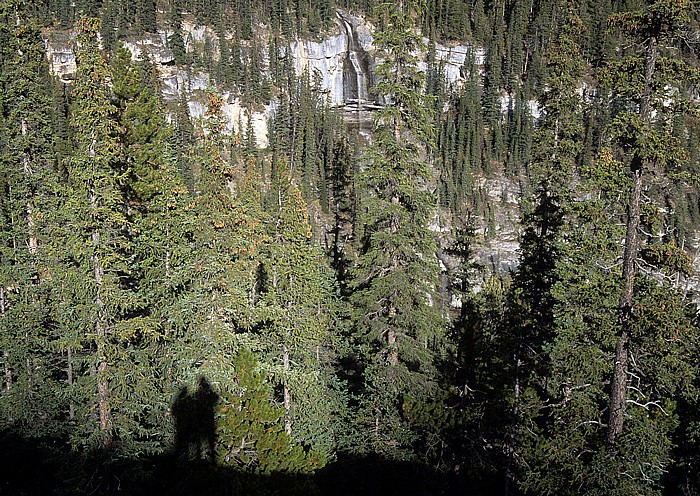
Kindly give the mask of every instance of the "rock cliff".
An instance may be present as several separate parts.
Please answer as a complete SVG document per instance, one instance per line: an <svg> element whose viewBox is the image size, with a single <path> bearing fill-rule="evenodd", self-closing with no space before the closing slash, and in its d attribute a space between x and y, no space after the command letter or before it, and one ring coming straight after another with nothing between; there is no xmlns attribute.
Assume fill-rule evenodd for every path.
<svg viewBox="0 0 700 496"><path fill-rule="evenodd" d="M328 33L322 41L298 39L291 42L289 47L296 72L300 74L306 70L319 81L321 91L327 94L328 100L332 105L353 110L363 106L373 106L375 98L371 92L376 62L376 53L373 43L373 26L365 20L342 11L337 11L335 28ZM194 118L198 116L201 108L200 92L216 86L210 74L205 71L175 65L172 51L167 47L167 38L173 34L169 28L162 28L158 33L122 41L123 45L131 51L134 61L148 57L155 65L161 77L163 95L166 100L177 101L184 92ZM75 58L70 42L70 34L64 31L46 30L45 35L47 54L52 72L69 84L76 71ZM464 77L463 68L467 55L473 51L479 64L483 63L484 55L483 50L466 45L457 44L453 46L436 45L435 58L440 62L449 85L459 85ZM214 57L218 57L218 36L211 28L187 22L182 24L186 51L191 52L201 51L206 43L213 51ZM229 104L226 112L230 119L230 128L238 130L239 124L247 125L248 112L243 112L241 103L232 88L218 88L228 99ZM268 145L266 121L274 106L274 101L265 110L252 112L256 133L257 142L262 149ZM269 34L261 29L259 46L267 47ZM269 54L263 50L263 58L265 62L269 60ZM426 71L427 64L421 61L420 68Z"/></svg>

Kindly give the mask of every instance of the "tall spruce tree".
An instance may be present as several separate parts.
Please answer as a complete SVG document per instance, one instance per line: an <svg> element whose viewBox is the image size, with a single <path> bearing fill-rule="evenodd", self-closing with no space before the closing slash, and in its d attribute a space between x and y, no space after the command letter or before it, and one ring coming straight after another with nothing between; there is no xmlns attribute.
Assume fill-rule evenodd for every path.
<svg viewBox="0 0 700 496"><path fill-rule="evenodd" d="M257 280L261 244L265 239L262 224L260 183L255 176L255 171L244 171L242 163L230 161L228 137L225 133L225 121L222 97L210 92L207 96L207 109L203 118L197 123L195 144L192 149L191 160L195 170L195 197L192 205L196 222L192 233L196 254L193 266L193 283L186 300L196 318L185 341L187 345L183 358L187 363L184 367L192 373L197 372L206 376L221 394L228 392L227 378L232 374L232 362L226 357L232 357L239 349L241 342L246 343L247 333L259 324L256 314Z"/></svg>
<svg viewBox="0 0 700 496"><path fill-rule="evenodd" d="M573 178L578 171L578 161L581 151L583 101L577 90L585 66L577 43L582 29L580 20L565 2L559 7L566 21L544 57L547 71L545 91L541 97L542 117L534 136L533 152L530 173L534 191L524 204L522 219L523 229L520 252L520 264L514 278L509 324L516 335L516 381L519 397L515 397L513 423L509 440L510 454L508 477L515 481L528 481L539 478L538 457L548 452L542 447L558 441L555 432L557 423L542 406L555 401L547 387L554 366L547 352L555 339L560 325L555 318L560 296L557 289L562 282L561 266L567 253L564 241L566 237L566 218L571 209ZM530 469L518 474L529 463ZM532 425L537 426L537 431L533 432ZM576 389L579 384L568 385Z"/></svg>
<svg viewBox="0 0 700 496"><path fill-rule="evenodd" d="M148 324L149 336L143 336L140 346L131 349L138 372L132 376L137 384L130 408L139 413L141 431L151 444L142 448L156 451L163 450L170 422L168 415L169 405L176 383L185 374L180 366L182 357L188 353L178 345L197 320L194 310L187 303L193 284L194 247L193 238L195 219L190 196L178 171L172 128L167 125L160 97L152 80L152 67L149 63L132 64L130 51L120 48L111 62L113 100L118 109L118 120L121 130L122 152L119 159L127 177L122 187L130 229L131 250L129 254L130 283L139 304L133 313Z"/></svg>
<svg viewBox="0 0 700 496"><path fill-rule="evenodd" d="M334 383L332 366L335 360L334 337L338 302L328 263L318 247L313 246L311 227L308 220L307 206L285 163L279 163L274 168L268 206L268 241L261 248L257 310L262 323L260 337L266 356L265 365L282 389L282 402L285 413L285 428L291 436L330 458L335 450L335 439L344 409L342 397Z"/></svg>
<svg viewBox="0 0 700 496"><path fill-rule="evenodd" d="M55 277L62 282L56 298L59 305L58 324L64 335L62 343L76 354L69 367L72 371L71 398L80 410L75 413L81 420L73 441L108 448L116 437L124 441L134 438L138 431L134 418L138 413L130 402L136 384L129 379L134 351L140 346L142 337L150 332L150 323L134 312L139 305L131 286L132 272L129 262L130 246L129 232L130 228L122 186L128 172L121 160L122 152L118 119L109 84L111 73L103 54L98 47L99 19L83 18L78 22L77 55L78 69L73 93L74 99L70 122L74 130L74 153L67 161L68 182L60 212L61 224L53 242L52 251L60 261ZM90 412L97 412L94 424Z"/></svg>
<svg viewBox="0 0 700 496"><path fill-rule="evenodd" d="M444 350L444 321L436 304L439 272L434 236L428 228L436 209L432 171L426 155L434 140L433 120L422 92L424 75L418 71L415 51L422 48L422 39L412 29L413 21L419 13L419 5L412 2L382 3L378 9L383 30L376 34L375 42L386 59L377 69L378 82L374 92L387 103L377 112L372 143L364 157L364 168L358 178L360 240L359 256L352 275L352 296L354 336L364 353L364 387L358 418L363 449L393 457L411 456L411 444L416 438L402 412L408 397L426 402L436 392L439 376L435 360Z"/></svg>
<svg viewBox="0 0 700 496"><path fill-rule="evenodd" d="M562 205L559 241L553 246L555 263L549 271L555 278L537 287L547 288L549 304L538 307L548 311L544 328L550 334L538 349L546 367L538 369L542 379L536 392L534 418L524 419L521 440L526 469L522 473L521 486L535 493L578 494L658 494L661 475L674 464L670 457L671 435L676 426L672 416L678 400L694 395L692 352L698 337L688 310L677 289L650 278L635 278L631 303L633 310L625 323L616 297L630 283L627 268L619 272L619 240L626 239L623 261L629 256L629 240L638 236L610 219L624 218L623 210L632 208L638 177L626 175L625 168L650 152L634 126L620 126L637 119L624 111L612 128L612 134L641 140L634 145L629 140L616 155L610 147L602 150L596 162L580 167L582 182L577 185L590 194L577 193ZM558 122L560 146L553 147L571 160L583 151L581 139L569 139L582 133L581 117ZM613 71L617 85L639 98L645 91L644 77L627 71ZM573 92L574 84L566 84L561 98L549 102L571 117L580 97ZM616 424L605 417L616 415L611 409L620 404L625 408L624 429L619 430L611 452L610 433ZM574 68L575 54L560 58L566 51L560 35L553 53L560 63L548 68ZM624 364L624 397L617 397L620 385L614 381L608 390L610 374ZM653 142L664 132L660 121L644 130ZM636 231L644 222L647 233L652 216L638 217ZM655 209L651 196L645 210L652 213ZM547 85L554 89L551 78L562 72L552 71ZM625 206L619 200L632 192L632 196ZM649 302L654 300L663 311L654 311ZM632 64L644 68L644 56ZM632 91L626 76L638 82ZM621 338L626 350L619 362ZM653 270L667 270L658 262ZM563 163L555 170L570 170ZM665 139L664 148L672 144L672 139ZM658 172L664 169L663 164L655 163ZM548 176L559 177L554 170ZM616 355L614 364L608 359Z"/></svg>

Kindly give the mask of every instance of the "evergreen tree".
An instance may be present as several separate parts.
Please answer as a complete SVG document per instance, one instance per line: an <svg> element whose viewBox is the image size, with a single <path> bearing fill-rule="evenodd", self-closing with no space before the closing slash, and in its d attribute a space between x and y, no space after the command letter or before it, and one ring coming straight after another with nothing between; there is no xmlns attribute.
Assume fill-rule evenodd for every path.
<svg viewBox="0 0 700 496"><path fill-rule="evenodd" d="M222 433L219 438L217 457L221 463L247 473L268 474L279 472L298 474L312 473L323 465L323 455L312 450L307 451L299 444L294 442L282 424L284 409L274 405L271 398L272 388L264 372L258 368L257 360L251 352L245 349L240 351L233 361L234 371L231 392L223 396L219 413Z"/></svg>
<svg viewBox="0 0 700 496"><path fill-rule="evenodd" d="M175 381L159 380L165 371L170 376L180 377L183 373L179 361L186 351L179 352L178 339L184 338L197 318L185 302L193 283L192 267L194 263L193 233L195 220L190 204L192 200L178 171L172 136L172 129L165 124L165 117L159 96L149 80L152 67L146 63L139 66L131 65L129 50L120 49L112 61L112 89L121 130L122 153L120 158L128 178L122 189L128 206L126 211L131 227L132 252L129 260L132 272L132 283L138 302L148 302L136 309L135 313L151 324L152 337L133 352L137 360L139 373L138 396L141 400L130 408L143 407L141 428L153 440L152 451L163 450L169 421L167 399L171 396Z"/></svg>
<svg viewBox="0 0 700 496"><path fill-rule="evenodd" d="M487 68L483 91L484 103L484 120L487 125L488 139L487 138L488 154L484 164L485 172L489 173L493 171L494 163L501 160L505 150L505 146L503 132L503 122L501 96L501 61L502 55L500 52L503 48L497 43L489 49L487 57Z"/></svg>
<svg viewBox="0 0 700 496"><path fill-rule="evenodd" d="M138 0L135 11L136 24L141 32L156 33L157 28L156 23L156 0Z"/></svg>
<svg viewBox="0 0 700 496"><path fill-rule="evenodd" d="M660 477L669 466L670 435L675 427L671 417L677 401L693 395L691 351L698 337L679 294L675 290L646 279L636 278L632 304L635 309L629 320L629 356L634 357L625 373L625 430L619 433L614 454L610 450L610 423L605 424L605 416L611 413L607 378L621 363L608 361L625 333L615 298L629 275L613 270L620 255L616 240L625 238L624 229L606 219L621 217L622 207L616 200L635 188L625 173L623 162L615 159L611 150L604 150L597 163L582 169L584 191L598 191L597 195L573 202L560 195L564 209L559 211L559 239L542 261L554 260L547 270L533 271L537 278L550 274L549 280L541 280L534 288L547 289L532 315L538 318L537 332L546 331L545 340L530 348L539 353L543 364L531 393L524 392L539 408L529 407L531 418L522 418L521 440L527 468L521 479L523 487L537 493L578 494L657 494ZM550 55L548 87L552 88L544 103L554 110L546 114L542 138L557 145L534 163L546 165L545 178L566 178L574 159L581 154L582 120L570 111L580 107L571 77L575 77L578 50L569 32L560 36ZM674 329L684 329L681 339L656 340L660 333L675 333ZM659 312L651 309L648 302L654 300L668 311ZM546 195L551 200L567 189L558 187ZM549 115L556 117L553 128L546 125ZM541 157L538 145L534 157ZM570 481L579 481L575 488Z"/></svg>
<svg viewBox="0 0 700 496"><path fill-rule="evenodd" d="M611 67L609 77L616 79L619 95L623 98L630 98L638 107L638 113L624 112L617 117L613 131L624 153L629 154L629 164L632 177L632 190L629 196L622 278L623 286L619 304L620 332L616 347L615 364L611 385L610 416L608 427L608 450L612 456L617 449L617 439L623 432L627 395L630 338L632 330L634 292L636 271L635 263L639 253L640 243L641 202L644 172L659 169L664 171L682 161L684 157L662 119L663 113L654 116L653 111L659 112L669 84L686 78L699 79L699 73L681 62L669 60L659 53L659 43L672 38L679 33L683 26L691 21L690 13L691 7L688 2L660 0L639 11L620 13L610 18L611 25L640 40L644 50L641 56L626 59Z"/></svg>
<svg viewBox="0 0 700 496"><path fill-rule="evenodd" d="M52 363L58 358L49 344L58 337L52 332L49 299L51 284L47 269L49 263L46 247L48 222L55 207L56 162L50 118L51 112L51 85L40 31L30 5L21 1L0 1L0 318L2 329L0 333L0 360L2 364L2 392L0 396L0 424L27 435L58 434L64 403L60 398L61 376L54 374Z"/></svg>
<svg viewBox="0 0 700 496"><path fill-rule="evenodd" d="M439 271L435 257L436 243L428 227L436 208L434 195L429 190L433 182L431 169L425 158L427 149L434 141L433 122L422 94L423 74L418 71L414 52L422 47L422 40L410 29L417 5L402 2L398 4L381 4L382 29L374 40L387 58L377 69L378 81L374 91L388 102L377 114L372 144L364 158L364 170L358 177L358 190L363 192L359 205L361 241L357 263L353 270L352 297L354 334L364 353L364 387L358 418L363 449L393 457L408 457L415 438L401 411L408 397L425 402L434 395L438 386L437 357L445 350L443 320L435 303Z"/></svg>
<svg viewBox="0 0 700 496"><path fill-rule="evenodd" d="M441 167L440 174L441 185L440 198L442 205L448 206L456 215L462 215L466 211L476 212L478 206L473 198L474 178L482 169L482 151L484 140L484 131L480 74L472 51L466 58L464 68L468 73L468 80L459 92L453 93L448 110L444 116L437 147L438 162Z"/></svg>
<svg viewBox="0 0 700 496"><path fill-rule="evenodd" d="M220 96L210 92L207 96L207 111L196 127L197 139L193 147L191 159L195 170L195 200L192 206L195 212L194 247L196 255L193 268L194 278L191 294L186 299L196 318L188 338L189 348L197 352L186 357L189 369L200 363L200 373L204 373L214 384L224 382L231 371L231 363L223 358L237 353L241 335L258 325L255 308L257 297L257 273L260 245L265 239L261 224L260 200L260 185L253 171L242 171L243 164L229 161L227 137L224 133L225 121L222 109L223 101Z"/></svg>
<svg viewBox="0 0 700 496"><path fill-rule="evenodd" d="M576 91L584 66L576 40L581 28L580 21L576 16L568 14L567 22L545 56L548 72L545 92L541 98L542 119L535 133L530 174L536 189L525 206L522 218L523 231L520 250L520 264L514 278L509 321L513 334L515 387L509 444L508 477L516 482L519 469L517 459L523 456L525 463L540 454L541 446L555 437L547 428L548 416L540 413L539 406L549 404L547 382L550 378L550 362L546 351L555 338L557 330L555 315L558 299L556 288L561 282L560 265L565 254L563 243L565 218L570 209L572 180L577 168L582 130L582 100ZM535 442L527 425L538 425L540 440ZM527 472L523 477L528 478L533 472ZM564 3L560 9L564 12L567 7Z"/></svg>
<svg viewBox="0 0 700 496"><path fill-rule="evenodd" d="M169 20L173 33L169 36L167 40L169 48L172 50L175 61L178 64L185 64L187 57L182 31L183 14L182 13L182 0L172 0L169 16Z"/></svg>
<svg viewBox="0 0 700 496"><path fill-rule="evenodd" d="M82 417L81 429L75 433L75 442L108 448L115 437L125 441L138 436L134 418L140 412L131 410L131 394L137 385L129 380L134 352L151 331L151 323L133 312L139 305L129 284L132 274L129 264L130 241L128 235L130 224L126 215L126 204L121 186L127 172L121 161L121 148L116 106L112 103L108 81L112 74L97 44L97 34L100 24L98 19L84 18L78 24L78 65L71 119L75 134L75 153L67 160L68 181L65 201L60 210L62 224L52 248L61 263L55 276L63 282L57 296L59 305L69 305L73 313L60 315L58 324L64 335L62 340L66 348L85 350L70 366L74 371L71 396L79 410L75 415ZM97 425L92 425L90 411L97 411Z"/></svg>
<svg viewBox="0 0 700 496"><path fill-rule="evenodd" d="M266 365L275 379L281 384L286 430L295 438L329 457L333 454L340 417L344 412L342 399L333 383L333 366L335 359L333 332L336 324L337 301L330 270L321 251L313 246L306 205L299 190L292 181L289 169L281 162L274 169L268 209L270 216L269 242L263 244L259 276L259 294L256 306L264 325L260 339L267 356Z"/></svg>

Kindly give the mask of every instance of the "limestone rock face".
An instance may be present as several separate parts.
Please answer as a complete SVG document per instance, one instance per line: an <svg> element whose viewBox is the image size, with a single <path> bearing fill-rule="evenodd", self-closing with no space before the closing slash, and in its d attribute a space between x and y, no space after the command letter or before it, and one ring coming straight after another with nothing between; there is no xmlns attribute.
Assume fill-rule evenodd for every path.
<svg viewBox="0 0 700 496"><path fill-rule="evenodd" d="M295 71L300 74L307 70L312 79L318 76L321 89L329 94L329 101L334 105L341 105L343 101L343 91L344 59L347 49L347 37L340 34L331 37L321 42L305 41L295 41L290 44L291 55L294 61Z"/></svg>
<svg viewBox="0 0 700 496"><path fill-rule="evenodd" d="M373 41L373 26L363 19L338 10L336 20L336 33L319 42L306 40L293 41L290 46L295 69L299 75L306 69L312 78L318 76L321 89L326 92L332 105L341 106L358 101L374 101L377 95L371 95L371 88L374 81L374 71L376 64L376 51ZM483 65L485 58L485 50L462 44L447 46L437 44L435 52L436 58L441 62L448 84L458 86L464 81L465 76L463 68L469 54L473 52L478 65ZM421 62L418 67L424 71L428 68L426 62Z"/></svg>
<svg viewBox="0 0 700 496"><path fill-rule="evenodd" d="M165 37L167 33L163 32L162 33L149 35L147 34L135 40L130 40L122 41L124 47L131 50L133 60L142 60L148 57L151 61L159 66L166 66L174 63L174 56L172 51L167 46Z"/></svg>
<svg viewBox="0 0 700 496"><path fill-rule="evenodd" d="M468 45L460 44L451 46L447 46L436 44L435 49L435 57L441 64L448 85L459 86L469 76L465 71L465 64L468 66L470 62L467 58L473 54L477 67L483 67L486 57L484 49ZM418 67L423 71L427 70L427 63L421 62ZM427 46L428 39L423 39Z"/></svg>
<svg viewBox="0 0 700 496"><path fill-rule="evenodd" d="M289 49L297 75L307 70L312 81L316 81L332 106L345 107L348 120L355 121L360 110L364 112L375 107L382 97L372 94L377 57L373 36L373 26L362 18L340 10L336 13L335 26L321 41L299 39L290 42ZM177 66L167 41L174 32L166 27L155 33L127 39L121 42L132 54L134 60L150 59L159 71L164 99L168 101L178 101L184 94L193 117L201 115L200 108L202 104L201 93L216 86L210 74L202 70ZM70 42L70 33L52 30L45 33L46 50L52 73L69 85L76 72L75 58ZM470 53L474 53L478 65L484 64L484 51L467 45L458 44L450 46L436 45L435 55L441 66L449 85L458 86L465 80L464 66ZM206 49L210 51L214 60L218 59L219 44L218 35L211 27L198 25L186 20L181 27L187 53L202 53ZM217 88L230 102L224 110L230 119L229 129L238 131L239 125L247 126L248 111L244 111L234 88ZM276 105L272 102L263 109L251 112L258 145L263 148L268 145L267 122ZM263 25L257 34L259 47L266 47L269 35ZM261 48L261 58L266 63L270 56ZM426 70L427 64L421 61L419 69Z"/></svg>
<svg viewBox="0 0 700 496"><path fill-rule="evenodd" d="M372 81L373 59L370 53L373 49L370 27L360 19L345 13L338 12L336 19L336 33L328 36L323 41L298 40L291 42L290 48L296 72L300 74L307 70L312 79L316 77L323 92L327 93L329 101L333 106L343 106L349 100L368 100Z"/></svg>

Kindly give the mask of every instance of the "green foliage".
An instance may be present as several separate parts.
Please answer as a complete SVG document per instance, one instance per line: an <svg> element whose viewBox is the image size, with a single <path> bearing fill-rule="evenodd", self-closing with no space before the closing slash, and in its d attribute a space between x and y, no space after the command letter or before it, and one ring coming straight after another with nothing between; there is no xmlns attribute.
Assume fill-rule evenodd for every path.
<svg viewBox="0 0 700 496"><path fill-rule="evenodd" d="M286 427L295 439L323 453L328 457L332 456L335 441L345 408L342 398L334 387L332 379L337 340L333 335L337 326L338 300L328 263L320 250L313 246L306 205L287 168L283 163L277 163L273 173L268 210L268 240L261 248L260 263L258 267L256 313L261 322L258 332L261 346L266 356L265 368L282 387Z"/></svg>
<svg viewBox="0 0 700 496"><path fill-rule="evenodd" d="M409 394L420 400L427 400L437 389L436 359L444 350L444 322L435 303L438 272L435 241L428 229L436 205L435 198L427 188L432 182L431 168L425 159L425 149L433 143L434 129L422 91L423 77L416 67L416 59L410 53L423 42L408 28L413 6L385 5L382 11L384 28L376 37L378 45L385 51L386 60L377 70L382 78L374 90L389 101L377 114L373 142L364 157L365 165L357 180L358 191L362 191L359 207L362 238L358 259L352 274L352 296L354 336L364 353L364 389L358 414L361 449L399 458L410 456L408 449L416 437L402 415L404 396Z"/></svg>
<svg viewBox="0 0 700 496"><path fill-rule="evenodd" d="M284 410L272 403L271 396L272 388L265 378L265 373L258 369L257 361L251 352L245 349L240 351L233 361L234 374L231 393L224 394L220 402L218 417L219 433L217 447L217 459L224 465L251 473L269 474L275 472L300 473L312 473L325 465L326 461L323 455L313 450L306 450L299 444L294 442L283 426Z"/></svg>
<svg viewBox="0 0 700 496"><path fill-rule="evenodd" d="M283 71L287 75L278 82L282 87L279 106L270 120L270 145L273 156L273 162L284 156L291 168L299 176L301 189L305 199L310 204L319 203L322 210L327 212L329 205L329 184L332 173L333 149L340 136L338 128L341 122L338 114L327 105L322 96L318 81L312 80L308 70L305 70L297 81L292 67L285 67ZM284 63L289 63L290 56L285 56Z"/></svg>
<svg viewBox="0 0 700 496"><path fill-rule="evenodd" d="M651 264L656 268L665 269L672 273L679 273L687 277L692 275L692 261L687 253L675 245L674 242L648 246L641 251L640 256L643 260Z"/></svg>
<svg viewBox="0 0 700 496"><path fill-rule="evenodd" d="M152 333L152 323L148 320L131 314L140 304L133 293L125 289L123 281L131 276L129 261L130 242L125 233L129 223L124 211L125 204L121 189L126 170L120 165L119 126L117 120L117 108L112 104L107 83L110 71L97 45L95 36L100 24L96 19L83 19L79 24L78 72L76 76L71 121L75 134L73 154L66 160L67 181L62 187L61 204L49 225L51 236L47 249L53 260L49 270L50 277L62 283L52 285L55 325L60 334L55 349L68 355L68 402L81 405L78 410L70 406L69 417L86 415L94 407L99 413L97 422L80 422L79 429L71 433L73 443L104 447L109 446L116 435L126 443L140 437L133 418L140 416L143 398L131 393L145 389L137 378L127 379L125 362L135 360L139 351L131 347ZM71 314L61 314L59 309L68 304Z"/></svg>
<svg viewBox="0 0 700 496"><path fill-rule="evenodd" d="M481 79L473 52L466 56L465 68L468 72L468 79L461 91L452 93L449 103L448 111L441 116L441 122L436 145L436 161L440 168L440 204L459 214L464 210L481 214L474 189L474 178L483 168L482 150L485 138L483 120Z"/></svg>
<svg viewBox="0 0 700 496"><path fill-rule="evenodd" d="M681 27L691 21L691 3L687 0L661 0L653 3L645 9L618 13L611 15L608 22L611 29L620 29L627 34L644 38L677 31Z"/></svg>
<svg viewBox="0 0 700 496"><path fill-rule="evenodd" d="M56 206L54 191L57 178L57 158L53 149L55 141L50 122L51 108L51 85L40 30L30 4L16 1L2 1L0 5L0 323L0 360L2 371L2 391L0 395L0 425L5 429L13 429L27 436L55 435L61 432L61 410L66 405L61 395L62 377L56 373L51 349L56 336L50 326L49 301L51 285L47 277L46 224Z"/></svg>

